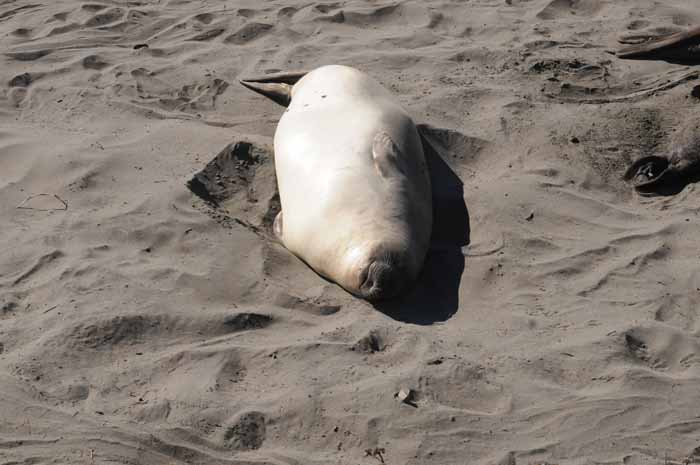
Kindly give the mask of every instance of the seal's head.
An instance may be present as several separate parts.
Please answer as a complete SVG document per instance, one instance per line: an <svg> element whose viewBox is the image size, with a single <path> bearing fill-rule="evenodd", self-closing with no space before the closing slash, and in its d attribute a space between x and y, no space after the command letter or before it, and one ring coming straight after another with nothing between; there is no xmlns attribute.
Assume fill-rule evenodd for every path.
<svg viewBox="0 0 700 465"><path fill-rule="evenodd" d="M342 284L345 289L361 298L373 302L391 299L398 296L414 283L422 264L422 260L418 262L408 248L384 243L369 247L361 247L350 251L345 258L348 272L345 276Z"/></svg>

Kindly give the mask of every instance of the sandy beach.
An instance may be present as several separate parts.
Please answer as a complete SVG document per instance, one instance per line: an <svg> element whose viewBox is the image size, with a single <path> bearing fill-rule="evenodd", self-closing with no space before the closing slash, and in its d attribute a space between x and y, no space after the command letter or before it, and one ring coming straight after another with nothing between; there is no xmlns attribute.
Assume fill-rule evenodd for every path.
<svg viewBox="0 0 700 465"><path fill-rule="evenodd" d="M631 162L643 156L668 154L682 128L700 119L700 99L691 96L700 68L658 61L621 60L613 54L621 38L677 32L700 24L700 6L686 0L349 0L334 2L197 0L0 1L0 464L108 464L367 465L688 464L700 461L700 190L693 182L672 195L641 197L623 177ZM431 176L443 201L424 271L414 289L395 301L372 306L320 277L267 234L277 207L272 138L283 108L239 85L241 78L328 64L352 65L388 87L417 123L434 128ZM188 189L196 174L216 176L216 159L236 162L218 207ZM411 403L396 398L400 390L411 390Z"/></svg>

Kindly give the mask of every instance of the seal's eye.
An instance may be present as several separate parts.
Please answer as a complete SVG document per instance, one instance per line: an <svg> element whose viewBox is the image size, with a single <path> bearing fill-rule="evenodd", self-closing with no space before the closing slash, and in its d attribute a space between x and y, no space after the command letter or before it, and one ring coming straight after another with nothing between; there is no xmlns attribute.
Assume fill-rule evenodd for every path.
<svg viewBox="0 0 700 465"><path fill-rule="evenodd" d="M668 170L669 166L669 162L667 158L655 156L648 156L640 159L634 162L627 171L624 178L632 182L635 188L640 188L649 187L661 180Z"/></svg>

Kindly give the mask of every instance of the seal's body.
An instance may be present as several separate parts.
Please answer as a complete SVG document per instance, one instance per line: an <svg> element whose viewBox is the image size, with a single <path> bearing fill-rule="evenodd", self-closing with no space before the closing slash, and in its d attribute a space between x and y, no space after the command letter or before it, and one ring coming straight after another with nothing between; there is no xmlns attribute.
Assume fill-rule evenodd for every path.
<svg viewBox="0 0 700 465"><path fill-rule="evenodd" d="M275 232L287 248L323 276L339 284L350 292L372 301L394 296L415 280L423 264L429 245L432 223L432 208L430 180L419 135L414 122L388 91L373 79L355 69L343 66L324 66L304 75L293 86L267 78L265 83L257 84L253 81L243 81L245 85L282 103L290 102L278 125L274 138L275 166L282 210L275 222ZM267 94L270 87L277 98ZM291 96L279 98L280 91Z"/></svg>

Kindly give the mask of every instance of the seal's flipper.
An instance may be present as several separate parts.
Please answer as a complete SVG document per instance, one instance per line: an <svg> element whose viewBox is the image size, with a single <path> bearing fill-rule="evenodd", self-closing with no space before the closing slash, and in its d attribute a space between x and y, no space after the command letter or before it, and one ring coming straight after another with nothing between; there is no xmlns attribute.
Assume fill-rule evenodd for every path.
<svg viewBox="0 0 700 465"><path fill-rule="evenodd" d="M379 132L374 138L372 150L375 168L381 177L388 178L397 174L405 174L405 171L400 149L386 132Z"/></svg>
<svg viewBox="0 0 700 465"><path fill-rule="evenodd" d="M276 216L273 223L273 231L275 235L278 240L282 241L283 227L283 216L281 210Z"/></svg>
<svg viewBox="0 0 700 465"><path fill-rule="evenodd" d="M302 71L290 72L266 75L261 77L244 79L239 82L247 88L267 97L279 104L286 107L291 101L291 92L294 84L300 80L308 72Z"/></svg>
<svg viewBox="0 0 700 465"><path fill-rule="evenodd" d="M675 63L695 64L700 63L700 27L695 27L689 30L665 36L640 44L624 48L615 53L617 57L625 59L663 60Z"/></svg>
<svg viewBox="0 0 700 465"><path fill-rule="evenodd" d="M624 178L629 181L638 192L644 195L652 192L671 177L673 170L667 158L656 156L648 156L635 161L625 173Z"/></svg>
<svg viewBox="0 0 700 465"><path fill-rule="evenodd" d="M239 81L245 87L269 98L280 105L287 107L291 101L291 94L292 86L282 83L256 83L245 81Z"/></svg>
<svg viewBox="0 0 700 465"><path fill-rule="evenodd" d="M263 76L252 78L243 79L243 81L249 82L260 83L283 83L293 85L297 82L309 72L307 71L293 71L289 72L274 73L268 74Z"/></svg>

